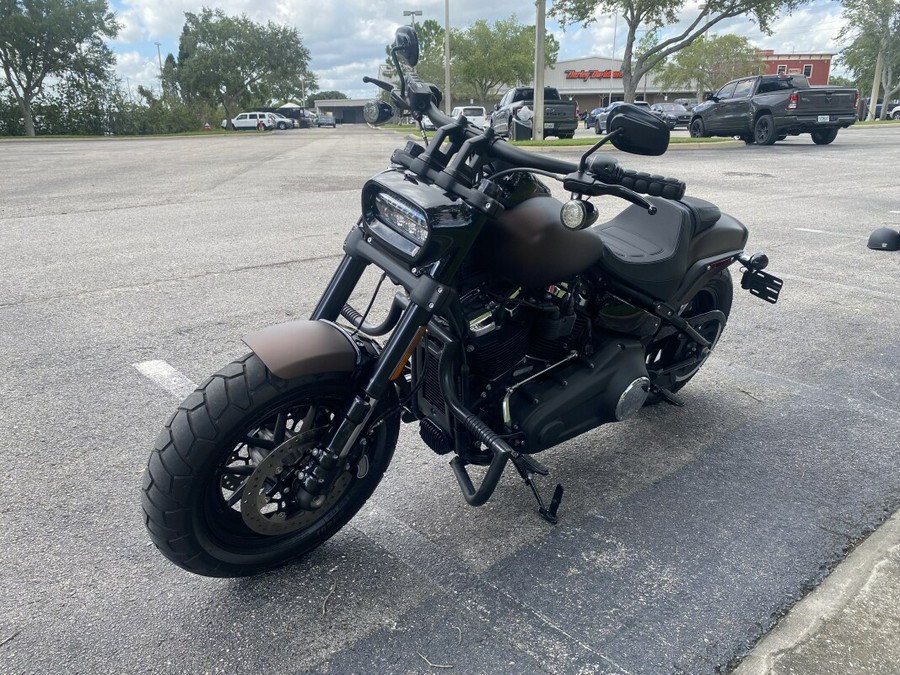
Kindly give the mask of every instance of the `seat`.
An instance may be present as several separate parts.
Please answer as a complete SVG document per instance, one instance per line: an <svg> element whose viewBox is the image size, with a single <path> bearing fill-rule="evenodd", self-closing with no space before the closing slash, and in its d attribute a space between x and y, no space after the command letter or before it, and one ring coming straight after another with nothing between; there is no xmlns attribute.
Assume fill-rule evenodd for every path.
<svg viewBox="0 0 900 675"><path fill-rule="evenodd" d="M631 206L607 223L596 227L606 247L602 264L618 278L653 297L665 300L675 293L688 267L687 256L691 237L694 230L694 211L687 205L665 199L649 197L648 200L658 208L657 214L651 215L643 207Z"/></svg>
<svg viewBox="0 0 900 675"><path fill-rule="evenodd" d="M707 201L693 197L683 197L681 203L685 204L689 209L691 213L694 227L693 232L695 236L708 229L714 225L721 218L721 211L717 206Z"/></svg>

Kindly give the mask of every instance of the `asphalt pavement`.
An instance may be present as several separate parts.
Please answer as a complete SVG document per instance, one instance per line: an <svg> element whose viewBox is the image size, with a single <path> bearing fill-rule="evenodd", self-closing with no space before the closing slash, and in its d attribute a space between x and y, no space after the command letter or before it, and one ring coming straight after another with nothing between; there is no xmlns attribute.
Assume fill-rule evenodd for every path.
<svg viewBox="0 0 900 675"><path fill-rule="evenodd" d="M276 572L241 580L203 579L176 569L152 548L143 529L139 488L150 447L185 383L197 383L246 351L239 337L267 325L308 315L340 258L342 240L359 215L359 189L403 141L388 131L343 127L208 138L0 141L0 338L4 473L0 500L0 673L428 673L900 673L897 587L900 574L900 456L900 313L900 254L867 250L868 233L884 225L900 228L900 198L883 158L900 154L900 127L846 130L828 147L799 136L769 147L700 148L653 158L618 155L627 167L682 178L692 194L714 202L749 226L749 251L765 250L786 287L774 307L737 288L729 325L712 358L684 392L687 407L655 406L629 421L592 431L539 457L553 474L541 486L565 485L560 524L552 527L536 516L532 497L513 475L505 476L490 503L476 510L466 506L446 461L426 448L414 428L403 428L393 464L372 499L350 525L304 560ZM162 387L135 366L162 361L182 378ZM620 208L607 200L599 208L606 217Z"/></svg>

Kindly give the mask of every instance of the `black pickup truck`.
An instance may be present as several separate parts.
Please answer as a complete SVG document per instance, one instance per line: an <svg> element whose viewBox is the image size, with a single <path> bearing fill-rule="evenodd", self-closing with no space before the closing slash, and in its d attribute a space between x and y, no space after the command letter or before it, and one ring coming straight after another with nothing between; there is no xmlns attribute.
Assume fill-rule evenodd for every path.
<svg viewBox="0 0 900 675"><path fill-rule="evenodd" d="M495 105L491 117L493 127L496 132L513 137L517 136L516 127L524 128L530 138L534 104L534 89L530 87L517 87L506 91L499 104ZM544 87L544 137L555 136L562 138L572 138L578 125L576 113L577 105L575 101L562 99L555 87Z"/></svg>
<svg viewBox="0 0 900 675"><path fill-rule="evenodd" d="M851 126L856 120L857 90L852 88L825 86L811 87L803 75L767 75L742 78L727 83L714 94L708 95L706 101L694 108L689 128L691 137L716 136L737 136L749 144L770 145L791 135L810 133L814 143L825 146L836 138L839 129Z"/></svg>

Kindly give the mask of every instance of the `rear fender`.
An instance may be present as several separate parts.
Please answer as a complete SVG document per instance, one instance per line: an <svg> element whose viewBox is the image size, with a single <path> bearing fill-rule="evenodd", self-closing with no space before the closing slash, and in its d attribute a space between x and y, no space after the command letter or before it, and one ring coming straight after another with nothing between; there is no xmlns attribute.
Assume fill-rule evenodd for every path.
<svg viewBox="0 0 900 675"><path fill-rule="evenodd" d="M353 372L362 363L363 351L343 328L326 321L299 320L271 326L244 336L243 341L263 362L272 373L283 379L290 379L306 375L331 372Z"/></svg>

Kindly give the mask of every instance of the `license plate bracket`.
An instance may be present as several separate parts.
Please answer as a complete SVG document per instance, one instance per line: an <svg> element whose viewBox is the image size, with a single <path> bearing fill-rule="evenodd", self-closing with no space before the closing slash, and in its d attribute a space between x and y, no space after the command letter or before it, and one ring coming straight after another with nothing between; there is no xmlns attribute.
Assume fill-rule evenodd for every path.
<svg viewBox="0 0 900 675"><path fill-rule="evenodd" d="M831 116L829 115L818 115L817 120L820 123L826 122L830 122L831 120Z"/></svg>
<svg viewBox="0 0 900 675"><path fill-rule="evenodd" d="M761 270L747 269L743 275L741 282L741 287L747 290L753 295L773 304L777 302L781 290L784 284L783 280L776 277Z"/></svg>
<svg viewBox="0 0 900 675"><path fill-rule="evenodd" d="M545 122L543 126L544 129L552 129L554 128L554 124L551 122Z"/></svg>

